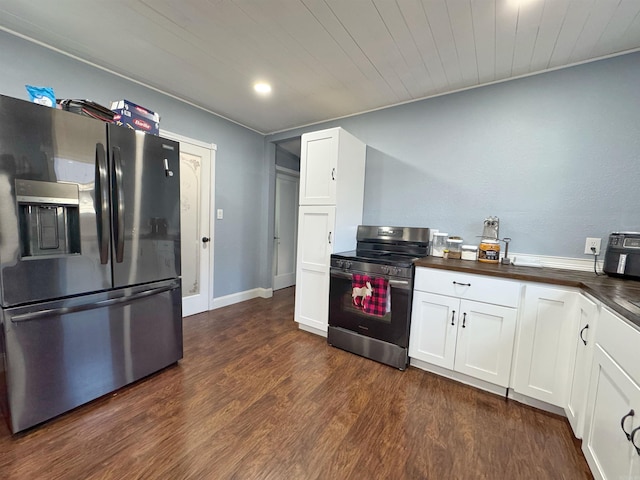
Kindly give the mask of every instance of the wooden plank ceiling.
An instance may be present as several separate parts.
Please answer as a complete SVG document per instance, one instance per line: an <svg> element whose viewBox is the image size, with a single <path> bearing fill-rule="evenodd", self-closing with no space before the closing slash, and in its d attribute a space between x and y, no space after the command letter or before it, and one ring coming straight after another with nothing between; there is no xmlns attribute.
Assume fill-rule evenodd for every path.
<svg viewBox="0 0 640 480"><path fill-rule="evenodd" d="M262 133L278 131L578 63L640 48L640 0L207 0L122 0L100 1L72 0L0 0L0 28L32 39L175 96ZM252 84L261 79L273 86L272 95L263 98L252 93Z"/></svg>

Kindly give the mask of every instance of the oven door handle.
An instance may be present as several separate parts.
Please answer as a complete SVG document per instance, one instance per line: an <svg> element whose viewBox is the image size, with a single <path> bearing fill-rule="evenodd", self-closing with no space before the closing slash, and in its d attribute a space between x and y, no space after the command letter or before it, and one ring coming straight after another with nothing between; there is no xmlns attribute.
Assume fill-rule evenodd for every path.
<svg viewBox="0 0 640 480"><path fill-rule="evenodd" d="M352 273L344 272L337 270L331 269L330 272L330 276L339 277L348 279L352 280L353 279L353 275Z"/></svg>
<svg viewBox="0 0 640 480"><path fill-rule="evenodd" d="M403 289L407 290L410 289L410 284L408 280L401 280L389 279L388 282L391 287ZM336 269L330 269L330 275L334 277L338 277L353 280L353 274L348 272L344 272ZM372 275L374 277L381 275Z"/></svg>
<svg viewBox="0 0 640 480"><path fill-rule="evenodd" d="M408 290L410 287L409 281L405 280L389 280L388 282L390 286L402 289L404 289Z"/></svg>

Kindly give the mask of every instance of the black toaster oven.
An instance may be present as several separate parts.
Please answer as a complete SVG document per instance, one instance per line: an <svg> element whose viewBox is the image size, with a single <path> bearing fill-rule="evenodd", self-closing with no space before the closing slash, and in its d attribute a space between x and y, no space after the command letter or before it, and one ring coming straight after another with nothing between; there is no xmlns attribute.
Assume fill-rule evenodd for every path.
<svg viewBox="0 0 640 480"><path fill-rule="evenodd" d="M603 270L607 274L611 276L625 277L629 278L640 279L640 232L618 232L610 234L606 250Z"/></svg>

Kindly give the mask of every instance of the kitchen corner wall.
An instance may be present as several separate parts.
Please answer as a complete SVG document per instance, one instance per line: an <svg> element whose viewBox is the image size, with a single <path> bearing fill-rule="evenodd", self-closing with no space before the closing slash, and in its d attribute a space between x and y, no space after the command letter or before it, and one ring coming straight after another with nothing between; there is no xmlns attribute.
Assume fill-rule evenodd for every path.
<svg viewBox="0 0 640 480"><path fill-rule="evenodd" d="M214 294L216 298L270 285L264 264L266 250L267 226L266 215L261 206L267 204L269 168L265 165L264 136L219 117L155 91L4 32L0 30L0 94L28 100L25 84L53 87L57 98L73 98L90 99L108 107L112 100L127 99L161 113L161 129L216 145L215 207L224 209L224 220L215 220L214 243Z"/></svg>
<svg viewBox="0 0 640 480"><path fill-rule="evenodd" d="M511 251L530 254L583 258L585 237L601 237L604 245L609 232L623 230L640 231L640 89L640 52L438 97L268 136L267 141L275 141L334 126L341 126L368 144L365 190L364 223L430 227L461 236L469 243L477 243L485 216L500 216L500 235L512 238Z"/></svg>

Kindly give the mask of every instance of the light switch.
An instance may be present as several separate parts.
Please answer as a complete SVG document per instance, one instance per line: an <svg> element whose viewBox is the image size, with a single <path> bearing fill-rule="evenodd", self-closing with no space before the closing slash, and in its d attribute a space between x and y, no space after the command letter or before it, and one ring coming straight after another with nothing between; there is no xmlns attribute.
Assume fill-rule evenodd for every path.
<svg viewBox="0 0 640 480"><path fill-rule="evenodd" d="M223 219L223 209L217 209L217 219Z"/></svg>

